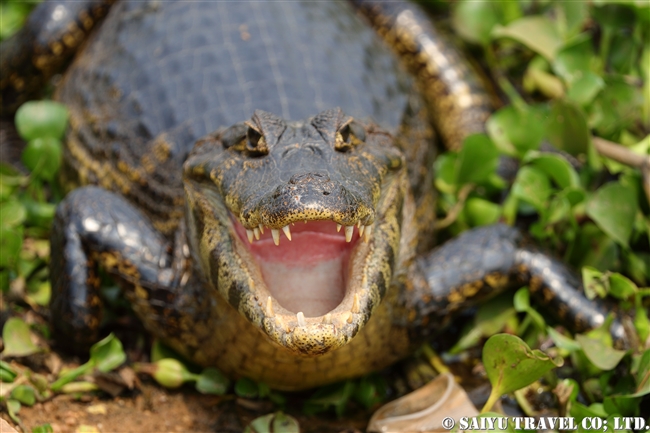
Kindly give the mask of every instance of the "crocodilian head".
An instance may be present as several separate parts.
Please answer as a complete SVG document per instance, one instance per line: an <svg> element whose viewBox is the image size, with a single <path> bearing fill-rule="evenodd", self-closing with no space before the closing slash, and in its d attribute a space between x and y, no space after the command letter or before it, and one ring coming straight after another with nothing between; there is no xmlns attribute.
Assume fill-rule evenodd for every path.
<svg viewBox="0 0 650 433"><path fill-rule="evenodd" d="M317 356L346 344L367 322L389 286L399 246L406 178L403 158L389 134L374 126L367 126L347 116L338 108L323 112L305 121L289 122L263 111L256 111L250 120L219 131L198 142L184 167L184 178L187 201L187 219L190 242L207 278L224 299L279 345L304 356Z"/></svg>

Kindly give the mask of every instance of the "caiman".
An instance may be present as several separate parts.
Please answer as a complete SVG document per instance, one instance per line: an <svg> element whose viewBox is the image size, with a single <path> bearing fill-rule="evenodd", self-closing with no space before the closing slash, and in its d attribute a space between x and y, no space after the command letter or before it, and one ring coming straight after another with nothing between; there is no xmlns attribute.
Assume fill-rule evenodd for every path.
<svg viewBox="0 0 650 433"><path fill-rule="evenodd" d="M501 224L474 229L433 250L434 195L432 175L434 129L449 148L458 148L466 135L482 131L491 109L489 97L467 63L416 6L399 2L346 1L258 2L127 1L115 3L95 1L49 1L38 6L23 30L4 44L0 78L3 111L9 112L73 58L54 94L71 111L62 172L63 183L72 190L57 209L51 238L52 324L58 340L76 348L86 347L100 338L101 310L99 266L113 276L148 330L190 360L204 366L213 366L234 377L247 377L282 390L305 389L378 370L408 355L422 340L442 331L456 314L512 286L528 284L532 293L578 331L603 324L607 308L584 297L579 279L560 262L539 252L518 229ZM623 327L615 321L611 333L623 339Z"/></svg>

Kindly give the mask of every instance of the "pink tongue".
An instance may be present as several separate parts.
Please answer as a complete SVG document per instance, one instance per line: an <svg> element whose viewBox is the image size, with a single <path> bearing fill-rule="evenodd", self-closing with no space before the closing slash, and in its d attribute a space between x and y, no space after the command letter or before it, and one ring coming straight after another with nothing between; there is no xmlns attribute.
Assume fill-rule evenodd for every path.
<svg viewBox="0 0 650 433"><path fill-rule="evenodd" d="M292 241L288 240L282 232L279 247L274 244L269 230L265 230L265 234L259 239L249 244L242 226L236 223L238 233L251 252L256 258L264 280L270 292L281 306L294 313L302 312L307 317L316 317L326 314L338 306L344 297L348 271L347 266L352 248L359 236L355 231L352 242L346 243L343 231L336 233L336 224L330 221L298 223L291 227Z"/></svg>
<svg viewBox="0 0 650 433"><path fill-rule="evenodd" d="M293 313L302 312L307 317L316 317L324 315L338 306L345 295L345 287L343 275L343 259L340 257L316 262L310 266L294 266L281 261L275 262L259 261L260 268L267 286L275 299L285 308Z"/></svg>

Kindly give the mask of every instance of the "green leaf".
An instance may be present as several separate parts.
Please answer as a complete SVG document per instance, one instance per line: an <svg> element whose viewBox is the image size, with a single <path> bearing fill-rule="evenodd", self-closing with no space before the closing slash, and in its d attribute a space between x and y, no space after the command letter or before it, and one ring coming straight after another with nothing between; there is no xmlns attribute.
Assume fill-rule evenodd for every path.
<svg viewBox="0 0 650 433"><path fill-rule="evenodd" d="M6 402L7 411L11 419L18 424L22 423L21 422L20 417L19 419L18 414L19 410L20 412L21 406L20 402L14 399L8 399Z"/></svg>
<svg viewBox="0 0 650 433"><path fill-rule="evenodd" d="M532 61L529 65L523 78L523 82L524 90L528 93L533 93L537 91L548 98L555 99L563 97L565 93L562 81L556 76L541 69L535 68Z"/></svg>
<svg viewBox="0 0 650 433"><path fill-rule="evenodd" d="M616 242L593 223L589 222L584 224L579 232L570 255L569 261L577 268L585 266L591 266L602 271L613 268L618 256L618 246Z"/></svg>
<svg viewBox="0 0 650 433"><path fill-rule="evenodd" d="M513 303L514 307L517 312L526 312L530 307L530 294L528 289L523 288L518 290L513 298Z"/></svg>
<svg viewBox="0 0 650 433"><path fill-rule="evenodd" d="M567 220L570 216L571 208L569 200L565 196L557 195L552 198L550 203L548 207L548 211L546 215L546 224L554 224L563 221Z"/></svg>
<svg viewBox="0 0 650 433"><path fill-rule="evenodd" d="M590 34L585 33L575 38L560 49L557 53L555 60L552 62L553 70L569 84L581 77L587 72L591 72L591 68L594 61L593 40Z"/></svg>
<svg viewBox="0 0 650 433"><path fill-rule="evenodd" d="M101 372L108 372L120 366L126 361L126 354L124 353L122 345L118 338L111 333L105 338L93 345L90 350L90 362Z"/></svg>
<svg viewBox="0 0 650 433"><path fill-rule="evenodd" d="M465 212L467 220L472 227L483 226L493 224L497 222L501 214L501 206L484 199L473 197L467 200L463 211Z"/></svg>
<svg viewBox="0 0 650 433"><path fill-rule="evenodd" d="M641 357L639 362L638 367L636 374L636 388L633 397L639 397L645 395L650 394L650 349L644 351Z"/></svg>
<svg viewBox="0 0 650 433"><path fill-rule="evenodd" d="M592 300L598 297L604 298L607 294L608 290L605 279L602 272L590 266L586 266L582 268L582 277L585 293L588 299Z"/></svg>
<svg viewBox="0 0 650 433"><path fill-rule="evenodd" d="M306 415L318 413L328 409L329 407L333 407L338 417L341 417L348 402L354 391L355 386L353 382L348 380L344 382L330 385L319 388L305 403L303 410Z"/></svg>
<svg viewBox="0 0 650 433"><path fill-rule="evenodd" d="M152 364L162 359L173 358L181 361L181 358L179 354L169 347L167 346L158 339L155 339L152 345L150 357Z"/></svg>
<svg viewBox="0 0 650 433"><path fill-rule="evenodd" d="M0 40L5 39L17 32L22 26L26 17L27 17L29 10L29 6L23 3L6 3L4 2L0 4Z"/></svg>
<svg viewBox="0 0 650 433"><path fill-rule="evenodd" d="M361 378L354 392L354 399L368 409L369 409L378 404L383 402L387 396L387 385L384 379L378 375L370 375Z"/></svg>
<svg viewBox="0 0 650 433"><path fill-rule="evenodd" d="M615 29L624 28L629 28L633 27L636 19L636 16L633 8L620 2L616 2L603 5L599 7L593 7L592 14L596 21L604 27Z"/></svg>
<svg viewBox="0 0 650 433"><path fill-rule="evenodd" d="M650 334L650 320L648 317L648 313L641 300L641 296L637 296L636 301L634 323L635 328L641 341L647 341L647 339Z"/></svg>
<svg viewBox="0 0 650 433"><path fill-rule="evenodd" d="M531 150L537 149L542 141L545 131L545 123L544 119L547 115L546 111L544 107L527 107L524 109L518 109L513 106L508 106L499 110L490 117L487 122L486 127L490 137L499 149L507 153L522 155Z"/></svg>
<svg viewBox="0 0 650 433"><path fill-rule="evenodd" d="M10 166L4 163L0 163L0 200L5 200L9 199L17 187L27 184L30 178L22 175Z"/></svg>
<svg viewBox="0 0 650 433"><path fill-rule="evenodd" d="M448 152L438 157L434 163L434 169L436 176L435 181L435 185L438 190L444 193L453 194L456 192L456 181L457 183L456 169L458 157L457 153Z"/></svg>
<svg viewBox="0 0 650 433"><path fill-rule="evenodd" d="M32 226L37 226L49 229L56 211L56 205L51 203L38 202L26 197L21 200L21 202L26 210L28 223Z"/></svg>
<svg viewBox="0 0 650 433"><path fill-rule="evenodd" d="M4 343L4 350L2 353L4 357L21 357L30 355L42 351L37 345L32 342L29 327L21 318L14 317L7 320L3 328L2 334Z"/></svg>
<svg viewBox="0 0 650 433"><path fill-rule="evenodd" d="M25 207L17 200L11 200L0 204L0 226L10 228L19 226L25 221L27 214Z"/></svg>
<svg viewBox="0 0 650 433"><path fill-rule="evenodd" d="M167 388L174 389L180 387L184 382L193 380L194 378L192 374L187 369L183 363L173 358L166 358L157 361L154 365L155 366L155 370L153 374L154 379L161 385Z"/></svg>
<svg viewBox="0 0 650 433"><path fill-rule="evenodd" d="M529 385L541 377L547 372L556 367L562 365L561 361L558 364L540 350L531 350L525 342L518 337L507 334L497 334L488 339L483 349L483 363L489 380L492 386L490 397L482 412L489 410L491 406L501 395L511 392Z"/></svg>
<svg viewBox="0 0 650 433"><path fill-rule="evenodd" d="M35 427L33 428L32 429L31 433L54 433L53 429L49 423L47 423Z"/></svg>
<svg viewBox="0 0 650 433"><path fill-rule="evenodd" d="M549 120L546 126L548 139L558 149L563 150L573 155L577 155L581 153L586 153L590 142L590 133L585 115L578 106L571 102L560 100L555 100L552 106Z"/></svg>
<svg viewBox="0 0 650 433"><path fill-rule="evenodd" d="M198 377L196 383L196 389L203 394L207 394L222 395L226 393L230 384L230 380L218 370L214 368L205 368Z"/></svg>
<svg viewBox="0 0 650 433"><path fill-rule="evenodd" d="M544 320L538 312L530 306L530 295L528 287L523 287L516 292L513 301L515 310L519 312L527 312L527 317L522 323L518 331L519 334L522 334L522 331L528 324L531 320L535 326L540 330L544 330L546 327Z"/></svg>
<svg viewBox="0 0 650 433"><path fill-rule="evenodd" d="M571 338L565 336L554 329L550 327L546 328L550 338L552 339L555 345L559 348L566 350L571 353L581 349L581 346Z"/></svg>
<svg viewBox="0 0 650 433"><path fill-rule="evenodd" d="M590 71L585 71L573 79L567 93L567 98L582 106L588 105L605 86L604 80L598 75Z"/></svg>
<svg viewBox="0 0 650 433"><path fill-rule="evenodd" d="M49 181L53 180L60 167L62 158L62 145L59 139L51 137L46 137L42 138L36 138L29 141L27 146L24 151L21 158L23 162L34 174L41 178Z"/></svg>
<svg viewBox="0 0 650 433"><path fill-rule="evenodd" d="M490 41L490 34L494 26L501 22L499 10L499 4L494 2L479 2L468 0L462 0L454 4L452 11L452 25L455 31L460 37L469 42L483 45L487 45Z"/></svg>
<svg viewBox="0 0 650 433"><path fill-rule="evenodd" d="M277 412L273 421L272 426L272 432L300 433L299 425L296 419L288 415L281 412Z"/></svg>
<svg viewBox="0 0 650 433"><path fill-rule="evenodd" d="M640 91L621 77L610 76L605 79L606 86L601 90L589 108L590 119L590 123L596 129L597 135L617 141L618 134L623 130L633 125L639 118L639 113L642 112L643 98Z"/></svg>
<svg viewBox="0 0 650 433"><path fill-rule="evenodd" d="M560 11L558 14L561 18L562 26L562 33L565 39L575 36L580 31L589 15L588 8L588 3L579 1L575 2L562 1L555 3L555 7Z"/></svg>
<svg viewBox="0 0 650 433"><path fill-rule="evenodd" d="M616 182L611 182L598 189L587 203L586 212L589 217L607 234L613 239L623 246L627 246L632 230L634 221L638 206L635 191L631 188Z"/></svg>
<svg viewBox="0 0 650 433"><path fill-rule="evenodd" d="M243 377L238 380L235 384L234 390L237 395L244 398L258 398L258 385L252 380L248 378Z"/></svg>
<svg viewBox="0 0 650 433"><path fill-rule="evenodd" d="M50 281L43 281L39 283L34 285L35 289L32 289L31 285L27 287L29 289L28 293L25 297L28 302L45 307L48 305L51 298L51 288Z"/></svg>
<svg viewBox="0 0 650 433"><path fill-rule="evenodd" d="M13 382L17 375L17 373L13 370L9 364L3 361L0 361L0 381L3 382L8 383Z"/></svg>
<svg viewBox="0 0 650 433"><path fill-rule="evenodd" d="M479 183L487 181L491 175L495 172L498 164L498 151L488 137L483 134L476 134L468 137L464 140L462 148L459 153L456 165L456 177L458 185L469 183Z"/></svg>
<svg viewBox="0 0 650 433"><path fill-rule="evenodd" d="M645 285L649 283L650 271L650 253L641 252L631 251L624 251L624 272L640 285Z"/></svg>
<svg viewBox="0 0 650 433"><path fill-rule="evenodd" d="M627 352L625 351L617 350L604 344L601 340L590 338L581 334L576 334L576 340L580 345L588 359L597 367L602 370L612 370L621 360Z"/></svg>
<svg viewBox="0 0 650 433"><path fill-rule="evenodd" d="M69 114L67 108L63 105L54 101L45 100L41 101L32 101L24 103L17 111L15 117L15 123L19 134L25 141L29 141L39 138L51 137L57 139L62 139L66 129Z"/></svg>
<svg viewBox="0 0 650 433"><path fill-rule="evenodd" d="M612 273L609 277L609 287L610 285L609 293L616 298L625 300L636 294L638 290L637 286L628 278L618 273Z"/></svg>
<svg viewBox="0 0 650 433"><path fill-rule="evenodd" d="M468 332L463 334L456 344L448 351L452 354L457 354L468 348L473 346L479 342L483 337L490 336L502 331L507 323L516 316L516 311L513 307L512 302L512 296L498 296L483 303L479 307L473 322L468 328Z"/></svg>
<svg viewBox="0 0 650 433"><path fill-rule="evenodd" d="M122 364L126 360L126 356L123 351L121 342L111 333L106 337L92 346L90 350L90 358L88 362L62 374L51 386L51 390L56 392L60 390L67 384L82 375L87 373L95 368L102 372L107 372ZM163 380L167 380L167 376L163 376ZM169 370L174 370L171 366ZM167 364L163 367L167 368ZM154 373L154 378L157 379Z"/></svg>
<svg viewBox="0 0 650 433"><path fill-rule="evenodd" d="M492 37L507 37L518 41L525 45L532 50L540 54L550 61L554 58L556 50L562 45L562 41L558 33L554 24L545 16L529 16L523 17L511 23L507 26L503 26L497 25L492 32Z"/></svg>
<svg viewBox="0 0 650 433"><path fill-rule="evenodd" d="M244 431L244 433L300 433L300 428L296 419L281 412L275 412L277 413L268 414L257 418L248 425Z"/></svg>
<svg viewBox="0 0 650 433"><path fill-rule="evenodd" d="M35 393L34 388L28 385L20 385L12 390L11 394L11 398L17 400L21 403L31 407L36 401Z"/></svg>
<svg viewBox="0 0 650 433"><path fill-rule="evenodd" d="M580 181L576 171L566 159L558 155L533 151L529 151L521 162L526 163L543 171L549 177L561 188L576 187L580 187Z"/></svg>
<svg viewBox="0 0 650 433"><path fill-rule="evenodd" d="M546 202L552 192L552 188L548 177L542 170L528 166L524 166L519 170L511 191L512 195L520 200L530 204L538 210L542 214L546 207Z"/></svg>
<svg viewBox="0 0 650 433"><path fill-rule="evenodd" d="M571 207L573 207L580 203L585 202L587 194L585 190L581 187L566 187L558 193L558 197L562 197L567 199Z"/></svg>

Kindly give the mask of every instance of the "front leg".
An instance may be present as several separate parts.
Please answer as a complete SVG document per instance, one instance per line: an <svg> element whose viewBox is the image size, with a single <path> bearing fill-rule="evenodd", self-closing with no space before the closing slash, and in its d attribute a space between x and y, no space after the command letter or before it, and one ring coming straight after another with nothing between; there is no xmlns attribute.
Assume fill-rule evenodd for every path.
<svg viewBox="0 0 650 433"><path fill-rule="evenodd" d="M150 310L148 317L157 315L161 318L173 310L178 297L177 291L189 280L187 245L176 241L176 247L154 228L145 216L122 197L97 187L84 187L71 192L58 207L54 222L51 240L52 250L51 276L52 282L51 317L57 340L76 351L84 350L98 339L102 305L99 295L99 280L96 267L101 266L116 279L132 302L135 310Z"/></svg>
<svg viewBox="0 0 650 433"><path fill-rule="evenodd" d="M466 232L435 250L419 258L411 269L413 283L405 293L404 301L415 319L412 323L420 333L431 334L446 326L457 312L472 307L509 288L527 285L536 301L544 305L577 333L603 325L608 312L602 302L585 298L580 279L560 261L544 254L524 238L518 229L501 224L493 226L478 228ZM614 321L609 330L618 344L625 344L625 331L620 322Z"/></svg>
<svg viewBox="0 0 650 433"><path fill-rule="evenodd" d="M37 5L20 31L0 44L2 55L0 59L0 113L4 115L13 113L22 103L37 96L51 77L62 69L82 44L93 28L107 13L114 0L49 0Z"/></svg>

